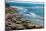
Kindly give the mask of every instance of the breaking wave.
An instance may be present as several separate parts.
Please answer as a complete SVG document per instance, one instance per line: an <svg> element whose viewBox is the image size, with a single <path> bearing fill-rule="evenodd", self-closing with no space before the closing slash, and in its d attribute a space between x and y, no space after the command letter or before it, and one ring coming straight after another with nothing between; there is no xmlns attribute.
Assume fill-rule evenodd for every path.
<svg viewBox="0 0 46 31"><path fill-rule="evenodd" d="M26 20L29 20L30 22L30 20L37 24L43 25L43 22L44 18L43 17L36 14L32 12L31 13L31 9L30 12L27 7L27 9L23 7L11 6L12 7L17 8L17 12L19 12L22 16L21 17ZM38 8L40 7L36 7L34 8ZM42 6L41 8L43 8Z"/></svg>

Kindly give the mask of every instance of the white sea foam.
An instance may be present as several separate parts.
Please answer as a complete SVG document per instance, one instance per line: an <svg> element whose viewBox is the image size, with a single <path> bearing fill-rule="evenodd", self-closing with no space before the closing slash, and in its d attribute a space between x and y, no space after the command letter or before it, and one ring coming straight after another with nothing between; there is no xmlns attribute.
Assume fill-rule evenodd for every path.
<svg viewBox="0 0 46 31"><path fill-rule="evenodd" d="M26 19L30 21L30 20L35 23L41 25L43 25L44 21L43 23L42 17L35 15L31 15L33 14L29 15L31 14L23 14L23 17L26 21ZM41 19L38 19L39 18Z"/></svg>
<svg viewBox="0 0 46 31"><path fill-rule="evenodd" d="M20 11L20 13L28 12L27 11L27 9L20 7L14 6L10 6L10 7L14 8L18 8L16 9ZM40 16L39 16L34 13L30 12L29 16L30 15L32 15L32 17L33 17L44 18ZM43 6L35 6L39 8ZM34 8L35 8L35 7L34 6ZM29 14L27 14L27 15L28 15Z"/></svg>
<svg viewBox="0 0 46 31"><path fill-rule="evenodd" d="M23 15L22 18L24 18L28 20L30 20L37 24L43 25L43 19L42 21L43 17L39 16L34 13L30 12L29 14L23 13L28 11L27 10L27 9L20 7L14 7L19 9L16 9L20 12L19 13ZM12 7L13 7L13 6L12 5Z"/></svg>
<svg viewBox="0 0 46 31"><path fill-rule="evenodd" d="M40 8L45 8L42 6L35 6L30 8L37 8L35 9Z"/></svg>

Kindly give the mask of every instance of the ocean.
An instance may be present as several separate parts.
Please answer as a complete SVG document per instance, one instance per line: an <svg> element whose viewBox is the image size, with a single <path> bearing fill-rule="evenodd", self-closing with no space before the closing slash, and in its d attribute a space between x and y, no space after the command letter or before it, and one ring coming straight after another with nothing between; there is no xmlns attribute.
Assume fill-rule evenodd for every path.
<svg viewBox="0 0 46 31"><path fill-rule="evenodd" d="M8 2L8 4L12 7L18 8L18 11L21 15L22 13L22 18L26 20L30 20L37 24L42 25L44 25L44 4L40 4L30 3L20 3L12 2Z"/></svg>

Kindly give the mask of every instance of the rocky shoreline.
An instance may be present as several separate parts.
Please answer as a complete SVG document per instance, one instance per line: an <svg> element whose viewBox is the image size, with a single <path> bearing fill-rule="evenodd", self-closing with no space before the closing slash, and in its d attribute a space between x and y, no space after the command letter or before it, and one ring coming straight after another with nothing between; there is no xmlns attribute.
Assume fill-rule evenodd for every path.
<svg viewBox="0 0 46 31"><path fill-rule="evenodd" d="M39 29L44 27L42 26L40 26L36 24L33 24L32 21L27 22L29 21L27 20L23 21L20 16L22 16L17 13L15 14L8 14L4 15L6 16L5 23L5 27L6 25L5 30L20 30L31 29Z"/></svg>
<svg viewBox="0 0 46 31"><path fill-rule="evenodd" d="M44 27L36 24L35 24L31 21L22 19L21 15L22 17L22 15L18 13L16 13L16 9L14 8L12 8L8 7L7 9L6 7L5 16L5 29L6 31L15 30L20 30L33 29L40 29Z"/></svg>

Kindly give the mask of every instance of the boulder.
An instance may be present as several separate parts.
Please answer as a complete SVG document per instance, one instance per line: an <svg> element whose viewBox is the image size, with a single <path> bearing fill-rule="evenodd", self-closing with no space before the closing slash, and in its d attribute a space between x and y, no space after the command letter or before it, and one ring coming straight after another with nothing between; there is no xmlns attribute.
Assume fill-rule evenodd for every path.
<svg viewBox="0 0 46 31"><path fill-rule="evenodd" d="M16 28L19 29L24 29L26 28L22 25L24 24L16 24Z"/></svg>

